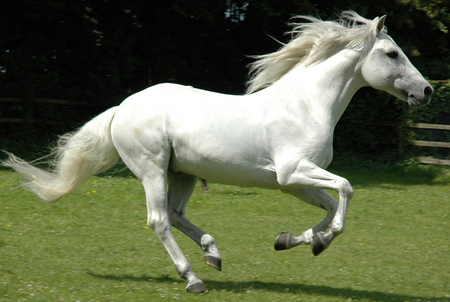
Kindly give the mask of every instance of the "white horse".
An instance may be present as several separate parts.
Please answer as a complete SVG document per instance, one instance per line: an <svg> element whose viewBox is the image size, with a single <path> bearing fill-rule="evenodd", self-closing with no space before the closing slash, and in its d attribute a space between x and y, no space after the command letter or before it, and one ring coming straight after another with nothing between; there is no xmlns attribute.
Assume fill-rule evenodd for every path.
<svg viewBox="0 0 450 302"><path fill-rule="evenodd" d="M171 230L171 224L194 240L205 252L206 263L221 271L221 257L214 238L190 222L185 215L186 204L195 187L198 177L225 184L278 189L327 211L326 219L296 237L290 232L280 234L274 243L277 250L288 249L298 245L311 244L314 255L320 254L344 230L347 210L354 191L348 181L325 170L332 160L332 145L334 128L356 91L366 85L385 91L414 106L426 105L434 90L411 63L402 51L388 35L384 26L385 16L370 21L349 10L337 22L326 22L310 17L302 17L308 22L294 24L291 41L274 53L260 56L252 66L253 76L249 83L248 94L240 96L226 95L174 84L160 84L130 96L120 105L104 112L73 133L62 136L55 151L54 171L46 172L11 155L3 164L20 172L26 181L25 187L47 202L55 202L78 186L89 176L104 171L114 165L120 158L142 182L145 190L148 213L148 223L162 242L181 277L187 280L186 290L190 292L203 292L208 290L196 275L174 239ZM339 193L339 203L324 190L333 189Z"/></svg>

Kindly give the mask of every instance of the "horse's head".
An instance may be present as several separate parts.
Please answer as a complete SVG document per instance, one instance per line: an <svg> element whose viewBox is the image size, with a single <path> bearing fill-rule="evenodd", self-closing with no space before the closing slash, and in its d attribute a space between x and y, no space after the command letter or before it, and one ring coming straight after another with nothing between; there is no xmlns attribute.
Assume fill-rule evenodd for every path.
<svg viewBox="0 0 450 302"><path fill-rule="evenodd" d="M390 36L388 36L385 30L384 24L386 16L374 19L375 24L374 33L375 38L373 46L364 58L361 67L362 75L367 84L373 88L385 91L406 102L411 106L422 106L428 104L434 91L430 84L411 63L408 58Z"/></svg>

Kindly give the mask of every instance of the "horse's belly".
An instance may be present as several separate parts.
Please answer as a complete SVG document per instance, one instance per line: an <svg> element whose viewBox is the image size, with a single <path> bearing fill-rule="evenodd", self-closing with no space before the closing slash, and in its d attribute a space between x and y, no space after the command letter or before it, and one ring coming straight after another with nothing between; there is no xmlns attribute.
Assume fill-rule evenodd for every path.
<svg viewBox="0 0 450 302"><path fill-rule="evenodd" d="M243 187L250 187L279 188L278 184L276 174L273 168L271 168L270 164L262 165L260 163L250 162L245 163L236 158L224 162L211 158L203 158L199 161L174 157L171 159L169 171L176 173L184 173L194 175L212 182L230 185L235 185Z"/></svg>

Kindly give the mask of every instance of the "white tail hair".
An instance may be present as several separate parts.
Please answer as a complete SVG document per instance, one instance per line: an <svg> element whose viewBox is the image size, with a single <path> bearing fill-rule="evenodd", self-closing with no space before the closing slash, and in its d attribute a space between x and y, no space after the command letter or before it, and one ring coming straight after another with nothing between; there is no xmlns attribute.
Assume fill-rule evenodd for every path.
<svg viewBox="0 0 450 302"><path fill-rule="evenodd" d="M1 162L2 165L9 167L20 173L26 182L23 184L24 188L34 193L47 202L52 203L57 201L65 195L77 188L84 180L91 176L105 171L116 164L119 160L119 156L113 144L111 136L111 123L115 114L117 107L113 107L94 118L76 131L61 136L56 146L50 154L54 158L50 163L52 167L52 171L46 171L16 157L12 154L8 153L9 159Z"/></svg>

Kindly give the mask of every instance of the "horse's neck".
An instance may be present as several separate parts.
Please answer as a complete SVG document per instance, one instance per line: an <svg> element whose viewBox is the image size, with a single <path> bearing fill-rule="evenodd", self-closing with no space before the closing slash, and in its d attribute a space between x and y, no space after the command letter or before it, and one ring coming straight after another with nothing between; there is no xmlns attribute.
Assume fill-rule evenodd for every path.
<svg viewBox="0 0 450 302"><path fill-rule="evenodd" d="M272 86L285 98L289 98L293 102L302 102L302 105L308 105L307 110L314 114L324 122L329 123L333 128L344 112L356 91L365 85L364 81L361 75L359 65L360 55L353 51L343 51L338 54L319 64L307 68L299 67L294 69Z"/></svg>

